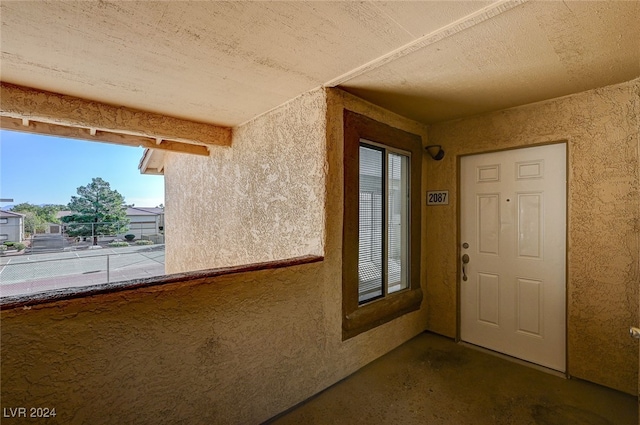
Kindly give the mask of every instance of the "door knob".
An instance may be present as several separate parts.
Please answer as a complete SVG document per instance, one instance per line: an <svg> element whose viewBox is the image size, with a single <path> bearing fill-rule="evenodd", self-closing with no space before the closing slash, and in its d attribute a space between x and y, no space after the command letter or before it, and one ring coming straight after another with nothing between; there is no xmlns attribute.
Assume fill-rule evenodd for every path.
<svg viewBox="0 0 640 425"><path fill-rule="evenodd" d="M466 264L468 264L470 260L469 256L468 254L464 254L462 257L462 263L463 281L467 281L468 279L467 275L466 274Z"/></svg>
<svg viewBox="0 0 640 425"><path fill-rule="evenodd" d="M634 327L630 327L630 335L631 337L636 339L640 339L640 328Z"/></svg>

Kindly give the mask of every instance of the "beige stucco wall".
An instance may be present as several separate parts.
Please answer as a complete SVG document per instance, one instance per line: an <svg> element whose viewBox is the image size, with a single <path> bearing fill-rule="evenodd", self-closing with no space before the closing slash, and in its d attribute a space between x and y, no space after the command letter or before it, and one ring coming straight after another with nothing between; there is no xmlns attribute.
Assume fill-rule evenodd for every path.
<svg viewBox="0 0 640 425"><path fill-rule="evenodd" d="M456 336L457 314L457 158L461 155L556 141L568 141L568 366L571 375L635 394L638 389L638 344L628 336L629 325L638 324L638 286L640 282L640 173L639 169L640 79L628 83L599 89L559 99L457 121L431 126L429 130L430 143L443 145L447 156L440 162L428 161L427 166L427 190L445 189L450 191L451 201L449 207L427 208L427 278L428 328L449 336Z"/></svg>
<svg viewBox="0 0 640 425"><path fill-rule="evenodd" d="M318 177L324 182L320 201L323 212L321 218L297 220L291 217L291 222L317 227L297 231L324 239L314 249L324 246L324 261L311 264L232 275L201 282L172 285L66 301L36 307L2 312L2 406L51 406L57 409L56 423L168 423L213 423L236 424L259 423L298 403L348 375L426 329L426 312L424 308L342 342L341 262L342 212L342 107L424 136L426 128L338 91L330 90L325 98L324 91L295 100L301 105L313 104L323 110L322 115L307 116L314 111L298 111L290 104L247 125L243 135L256 134L255 140L245 140L246 150L223 152L228 162L173 159L168 163L167 229L177 225L174 220L187 220L190 225L200 221L220 192L197 186L216 184L214 174L222 179L225 169L238 178L226 180L237 190L238 201L228 205L223 217L229 220L239 219L252 229L261 229L260 221L266 218L273 227L275 220L262 212L266 198L282 192L296 203L298 199L276 179L269 179L269 172L249 183L244 166L256 171L251 160L260 161L263 155L273 159L267 163L282 178L292 166L279 162L268 150L257 156L248 151L272 144L277 137L280 150L305 153L293 156L304 161L304 166L291 173L289 182L300 190L303 181L314 189L304 194L306 200L318 190L309 180ZM214 225L199 235L197 249L192 240L169 232L180 241L168 246L173 271L193 264L204 267L220 261L218 253L205 249L216 240ZM293 232L287 237L272 241L254 240L276 258L280 244L294 244L299 236ZM251 236L237 225L237 239L245 251L233 261L254 260L252 248L243 245ZM284 138L279 123L301 122L298 135L293 123ZM230 225L223 240L230 250L236 240ZM308 134L310 129L323 133L322 142ZM305 211L300 204L297 212L315 215L317 206ZM263 237L275 237L268 228L262 230ZM295 254L297 247L288 247L284 254ZM198 194L193 196L180 194L192 189ZM313 147L301 145L308 136ZM178 172L177 166L183 166L190 172ZM170 208L181 205L180 214ZM319 166L306 157L317 158ZM312 174L320 168L323 175Z"/></svg>
<svg viewBox="0 0 640 425"><path fill-rule="evenodd" d="M323 90L318 90L302 95L279 108L233 130L232 147L211 147L209 157L167 153L165 161L166 235L167 253L166 272L170 273L282 259L308 254L324 255L325 144L325 124L326 104Z"/></svg>
<svg viewBox="0 0 640 425"><path fill-rule="evenodd" d="M448 155L441 163L425 159L423 189L448 189L453 199L449 207L424 208L422 280L426 296L422 309L343 342L341 330L342 144L342 107L427 137L425 128L337 90L312 92L237 130L245 141L220 154L228 161L170 160L168 164L169 195L194 190L199 194L174 204L167 203L167 231L175 220L199 220L212 203L238 224L227 226L225 244L233 243L234 229L242 246L254 235L241 228L247 226L266 236L273 235L259 223L266 218L274 226L273 211L286 208L270 197L282 190L277 179L264 178L250 181L247 173L262 169L252 166L255 160L276 170L293 169L278 160L274 146L253 157L251 150L272 144L272 137L284 144L280 149L305 150L305 155L291 154L309 166L290 177L291 185L300 178L323 205L306 211L312 216L286 222L318 227L299 231L321 238L314 246L324 252L324 261L295 267L238 274L212 279L57 302L28 309L7 310L1 313L2 406L55 406L58 423L258 423L290 407L339 380L428 327L449 336L456 336L456 155L561 140L569 142L569 370L573 375L633 393L637 390L638 343L628 337L628 325L638 322L638 225L640 211L638 157L639 81L557 100L431 127L429 143L442 143ZM268 259L314 252L309 248L280 251L276 242L268 255L245 253L225 257L205 249L215 239L213 226L194 241L174 234L181 243L170 247L174 271L195 265L207 267L226 259ZM225 170L235 175L239 199L256 198L263 202L217 204L218 191L197 186L218 184L209 174ZM307 168L322 170L323 187L319 190L306 176ZM295 102L303 109L315 105L325 112L312 118L296 111ZM313 147L300 146L297 124ZM299 212L305 208L295 193L289 196ZM190 173L177 173L178 164L187 167ZM285 241L295 243L297 235L293 231ZM187 207L180 211L169 211L171 205ZM319 166L304 158L318 158ZM289 133L279 133L282 123ZM286 170L274 174L287 177Z"/></svg>

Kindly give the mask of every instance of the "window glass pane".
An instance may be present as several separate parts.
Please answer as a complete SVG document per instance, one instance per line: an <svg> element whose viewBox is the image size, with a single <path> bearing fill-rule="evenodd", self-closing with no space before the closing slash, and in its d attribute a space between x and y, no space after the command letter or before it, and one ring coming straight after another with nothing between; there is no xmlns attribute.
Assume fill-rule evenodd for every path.
<svg viewBox="0 0 640 425"><path fill-rule="evenodd" d="M409 190L408 178L409 156L391 152L388 155L388 171L387 175L388 193L388 236L387 255L388 285L387 292L391 293L408 288L409 280Z"/></svg>
<svg viewBox="0 0 640 425"><path fill-rule="evenodd" d="M361 303L383 295L382 270L383 258L382 249L383 227L383 151L369 146L360 145L359 152L359 246L358 268L359 288L359 302Z"/></svg>

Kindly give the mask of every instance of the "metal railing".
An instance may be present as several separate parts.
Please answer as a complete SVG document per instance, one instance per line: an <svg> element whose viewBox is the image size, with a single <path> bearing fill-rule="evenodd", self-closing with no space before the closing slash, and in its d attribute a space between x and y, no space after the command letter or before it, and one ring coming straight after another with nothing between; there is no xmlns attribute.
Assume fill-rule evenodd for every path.
<svg viewBox="0 0 640 425"><path fill-rule="evenodd" d="M59 252L30 255L0 257L0 297L26 294L61 288L78 287L165 275L164 267L165 255L164 245L150 245L113 248L88 249L83 251Z"/></svg>
<svg viewBox="0 0 640 425"><path fill-rule="evenodd" d="M83 234L82 238L91 238L94 236L101 238L110 237L117 237L121 238L128 234L133 234L136 239L143 239L147 236L152 235L158 235L163 233L163 227L156 221L149 221L145 222L119 222L77 223L62 223L62 235L69 236L79 233Z"/></svg>
<svg viewBox="0 0 640 425"><path fill-rule="evenodd" d="M156 244L160 244L164 243L164 228L161 220L138 222L131 222L127 221L121 222L98 222L76 223L61 223L49 226L47 231L39 231L35 232L27 228L24 241L13 240L17 238L8 238L15 242L25 242L32 246L36 243L43 242L43 238L57 236L65 239L59 239L58 244L55 248L63 248L69 246L81 246L94 241L94 237L97 241L104 243L119 239L124 239L125 235L133 235L134 238L140 240L149 240Z"/></svg>

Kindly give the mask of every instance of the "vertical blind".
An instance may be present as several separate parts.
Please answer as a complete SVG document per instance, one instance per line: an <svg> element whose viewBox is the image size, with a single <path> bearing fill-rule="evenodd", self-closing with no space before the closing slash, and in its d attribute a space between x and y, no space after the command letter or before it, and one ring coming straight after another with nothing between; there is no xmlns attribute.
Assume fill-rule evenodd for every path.
<svg viewBox="0 0 640 425"><path fill-rule="evenodd" d="M382 202L384 191L383 182L384 150L367 146L361 144L359 152L360 165L359 174L359 255L358 265L359 277L359 303L383 296L382 264L383 252L383 216L384 210Z"/></svg>
<svg viewBox="0 0 640 425"><path fill-rule="evenodd" d="M408 287L409 269L408 265L409 209L409 186L408 179L409 157L395 152L390 152L383 148L361 143L359 150L359 249L358 265L359 287L359 302L363 303ZM382 201L386 199L386 204Z"/></svg>
<svg viewBox="0 0 640 425"><path fill-rule="evenodd" d="M387 229L388 239L387 258L388 264L387 268L388 272L387 286L389 294L407 288L409 280L408 270L409 258L408 252L409 240L409 189L408 178L409 156L393 153L388 153L388 225Z"/></svg>

